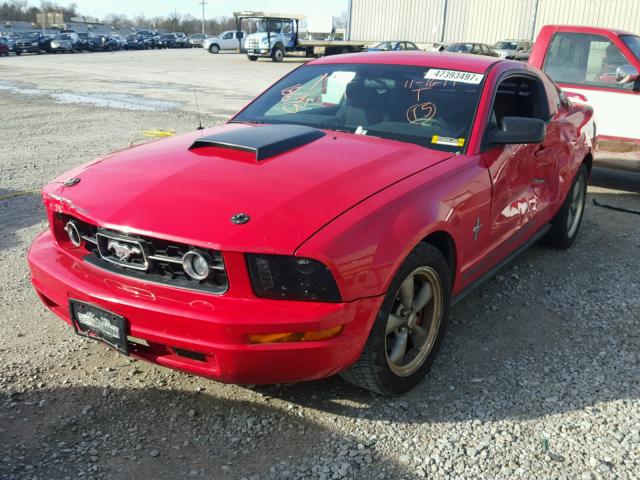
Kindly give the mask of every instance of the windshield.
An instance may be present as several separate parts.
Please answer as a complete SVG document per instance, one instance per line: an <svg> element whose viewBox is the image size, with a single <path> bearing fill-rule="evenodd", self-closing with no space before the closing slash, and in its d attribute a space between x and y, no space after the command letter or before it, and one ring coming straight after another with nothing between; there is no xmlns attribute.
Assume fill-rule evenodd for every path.
<svg viewBox="0 0 640 480"><path fill-rule="evenodd" d="M636 58L640 61L640 37L631 35L625 35L620 37L633 53Z"/></svg>
<svg viewBox="0 0 640 480"><path fill-rule="evenodd" d="M513 42L504 41L500 42L497 42L494 46L493 48L497 49L506 50L517 50L518 46L518 42Z"/></svg>
<svg viewBox="0 0 640 480"><path fill-rule="evenodd" d="M21 34L23 35L19 38L30 39L38 39L39 37L38 33L24 33L26 34Z"/></svg>
<svg viewBox="0 0 640 480"><path fill-rule="evenodd" d="M348 65L310 65L299 68L275 84L232 120L238 122L305 125L318 128L386 138L452 152L462 150L470 131L484 75L435 69L427 67L366 64ZM457 78L456 82L436 78Z"/></svg>
<svg viewBox="0 0 640 480"><path fill-rule="evenodd" d="M454 44L446 48L447 53L448 52L457 52L466 53L471 52L473 48L473 44Z"/></svg>
<svg viewBox="0 0 640 480"><path fill-rule="evenodd" d="M259 32L266 32L267 30L267 21L263 19L263 20L258 21L256 24L256 31Z"/></svg>
<svg viewBox="0 0 640 480"><path fill-rule="evenodd" d="M390 50L395 49L396 42L382 42L375 46L374 48L381 50Z"/></svg>
<svg viewBox="0 0 640 480"><path fill-rule="evenodd" d="M72 38L68 35L63 35L65 34L61 35L57 38L64 40L69 40Z"/></svg>

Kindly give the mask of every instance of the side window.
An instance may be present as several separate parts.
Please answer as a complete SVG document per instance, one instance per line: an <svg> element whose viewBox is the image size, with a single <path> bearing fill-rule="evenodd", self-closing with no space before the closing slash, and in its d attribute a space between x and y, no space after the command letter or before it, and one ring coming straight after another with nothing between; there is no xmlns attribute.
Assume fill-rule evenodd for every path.
<svg viewBox="0 0 640 480"><path fill-rule="evenodd" d="M473 54L479 54L481 53L480 48L481 47L477 44L474 44L472 49L471 52Z"/></svg>
<svg viewBox="0 0 640 480"><path fill-rule="evenodd" d="M502 81L499 85L496 92L491 116L489 129L501 127L503 117L519 117L538 118L542 120L547 121L550 115L548 100L543 86L541 82L530 77L513 76Z"/></svg>
<svg viewBox="0 0 640 480"><path fill-rule="evenodd" d="M397 50L405 50L406 48L406 43L402 42L399 42L397 48Z"/></svg>
<svg viewBox="0 0 640 480"><path fill-rule="evenodd" d="M282 21L280 20L271 20L269 23L269 30L274 33L280 33L282 30Z"/></svg>
<svg viewBox="0 0 640 480"><path fill-rule="evenodd" d="M233 39L234 35L234 33L232 32L228 32L222 37L224 40Z"/></svg>
<svg viewBox="0 0 640 480"><path fill-rule="evenodd" d="M283 33L286 34L290 34L293 32L293 28L292 23L291 21L285 21L283 25Z"/></svg>
<svg viewBox="0 0 640 480"><path fill-rule="evenodd" d="M630 63L619 50L608 38L601 36L566 32L562 32L554 35L546 57L543 69L555 82L582 85L591 85L622 89L633 89L633 84L619 85L616 81L616 71L619 66Z"/></svg>

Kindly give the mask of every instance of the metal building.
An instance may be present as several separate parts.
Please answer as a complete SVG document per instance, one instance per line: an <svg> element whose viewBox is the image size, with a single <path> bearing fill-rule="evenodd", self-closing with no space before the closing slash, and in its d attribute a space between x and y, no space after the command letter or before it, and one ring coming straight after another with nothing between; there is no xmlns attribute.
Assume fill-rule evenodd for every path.
<svg viewBox="0 0 640 480"><path fill-rule="evenodd" d="M609 27L640 33L640 0L349 0L348 37L353 40L372 42L384 40L409 40L418 43L473 41L491 44L500 39L512 38L523 39L534 39L541 27L547 24L570 24Z"/></svg>

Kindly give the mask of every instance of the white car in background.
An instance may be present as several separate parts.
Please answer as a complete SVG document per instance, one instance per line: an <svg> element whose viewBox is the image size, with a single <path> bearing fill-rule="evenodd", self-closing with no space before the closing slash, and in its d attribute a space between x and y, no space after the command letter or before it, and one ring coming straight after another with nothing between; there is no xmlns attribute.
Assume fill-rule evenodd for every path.
<svg viewBox="0 0 640 480"><path fill-rule="evenodd" d="M203 48L213 54L216 54L223 50L237 50L240 48L244 48L244 42L246 35L243 31L238 32L234 30L235 31L226 31L217 36L206 38L202 43Z"/></svg>

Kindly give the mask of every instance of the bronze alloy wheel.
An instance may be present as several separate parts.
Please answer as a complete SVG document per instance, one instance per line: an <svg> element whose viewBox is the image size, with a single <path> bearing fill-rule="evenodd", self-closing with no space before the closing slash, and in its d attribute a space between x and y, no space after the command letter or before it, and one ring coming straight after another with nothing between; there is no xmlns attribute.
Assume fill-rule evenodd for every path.
<svg viewBox="0 0 640 480"><path fill-rule="evenodd" d="M412 374L421 367L433 348L437 338L442 318L443 308L443 290L440 277L433 268L426 266L418 267L406 277L396 294L391 311L387 319L385 343L387 364L392 372L398 376L405 377Z"/></svg>
<svg viewBox="0 0 640 480"><path fill-rule="evenodd" d="M580 224L584 208L585 200L584 198L586 189L585 186L586 180L583 175L579 175L570 194L570 200L567 218L567 229L569 238L575 235Z"/></svg>

